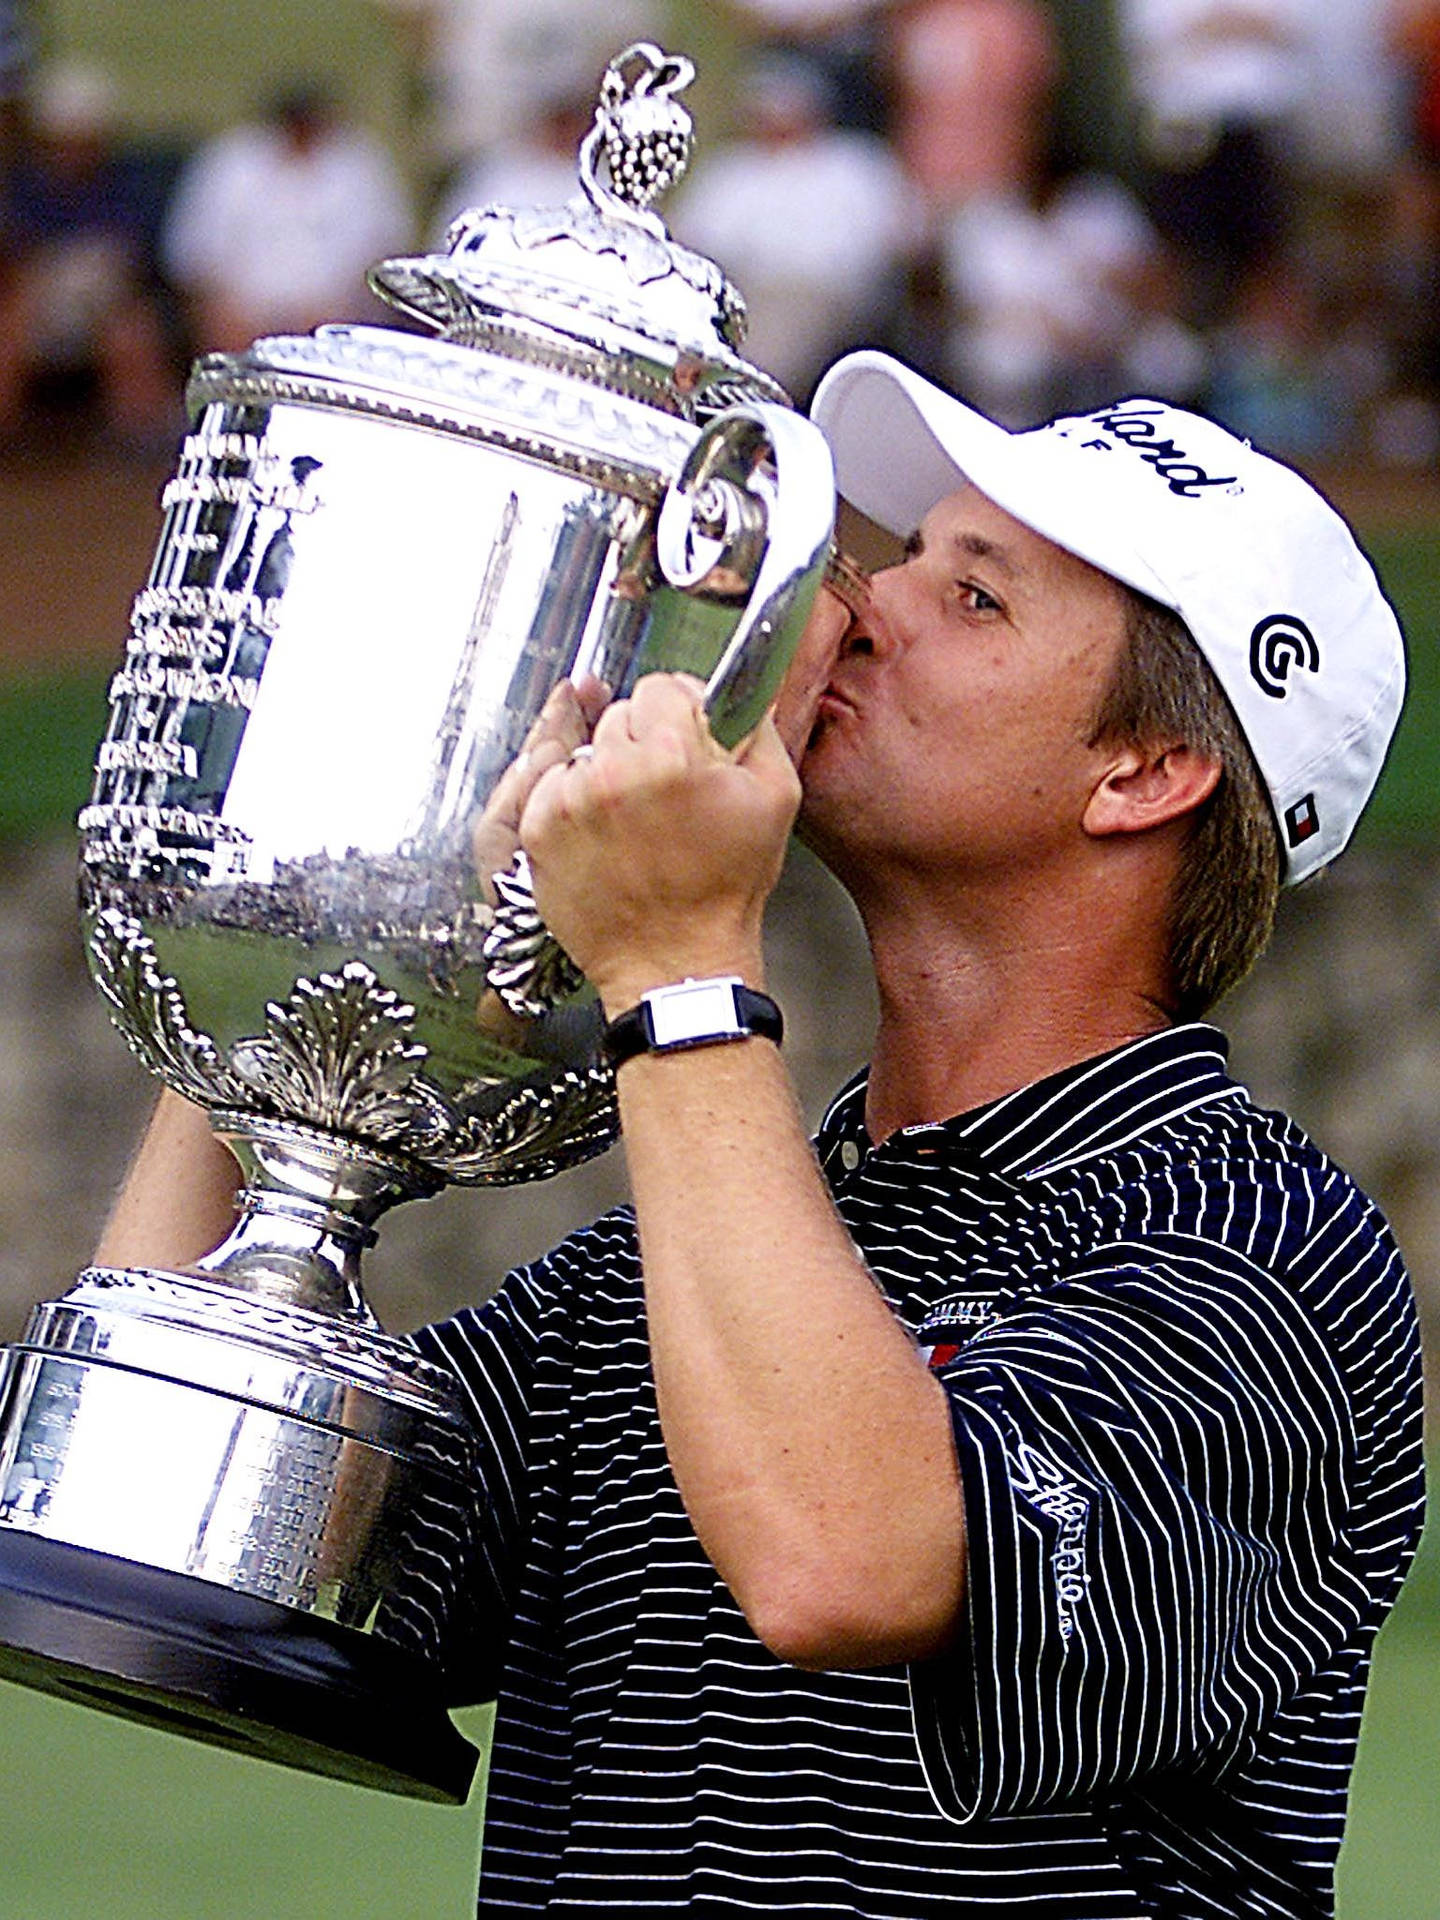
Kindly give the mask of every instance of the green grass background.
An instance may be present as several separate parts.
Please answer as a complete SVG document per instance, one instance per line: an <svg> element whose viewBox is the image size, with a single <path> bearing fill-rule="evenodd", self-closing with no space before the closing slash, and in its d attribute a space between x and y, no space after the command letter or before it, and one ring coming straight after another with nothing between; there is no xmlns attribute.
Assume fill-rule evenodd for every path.
<svg viewBox="0 0 1440 1920"><path fill-rule="evenodd" d="M463 1809L438 1808L296 1774L4 1684L0 1686L0 1920L473 1920L482 1797L479 1784ZM483 1737L490 1715L475 1713L461 1720L471 1738Z"/></svg>

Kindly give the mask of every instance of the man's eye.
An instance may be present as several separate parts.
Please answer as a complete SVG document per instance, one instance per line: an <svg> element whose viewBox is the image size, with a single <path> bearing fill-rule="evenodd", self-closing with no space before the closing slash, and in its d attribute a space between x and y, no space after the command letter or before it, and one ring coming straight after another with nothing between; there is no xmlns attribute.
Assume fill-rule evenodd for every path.
<svg viewBox="0 0 1440 1920"><path fill-rule="evenodd" d="M972 581L962 581L957 583L960 595L973 611L981 613L998 612L1004 611L1001 604L986 588Z"/></svg>

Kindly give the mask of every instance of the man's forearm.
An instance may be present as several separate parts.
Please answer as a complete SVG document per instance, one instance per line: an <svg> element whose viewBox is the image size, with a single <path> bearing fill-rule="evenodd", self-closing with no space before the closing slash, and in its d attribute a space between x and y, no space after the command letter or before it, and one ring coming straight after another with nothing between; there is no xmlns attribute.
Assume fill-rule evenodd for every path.
<svg viewBox="0 0 1440 1920"><path fill-rule="evenodd" d="M239 1168L233 1156L216 1138L203 1111L168 1090L163 1093L103 1233L95 1257L100 1264L184 1268L224 1240L235 1220L234 1198L239 1182Z"/></svg>
<svg viewBox="0 0 1440 1920"><path fill-rule="evenodd" d="M835 1210L810 1148L780 1055L759 1040L628 1062L619 1077L624 1136L640 1230L654 1371L668 1453L696 1532L758 1633L781 1656L814 1667L881 1664L938 1651L954 1628L963 1584L963 1512L945 1396L871 1279Z"/></svg>
<svg viewBox="0 0 1440 1920"><path fill-rule="evenodd" d="M959 1482L945 1395L877 1290L835 1210L808 1143L783 1063L770 1040L756 1039L628 1060L618 1071L621 1118L639 1226L652 1357L667 1452L697 1534L761 1639L783 1658L814 1667L884 1664L938 1650L955 1626L963 1581L964 1537ZM616 1019L658 987L715 975L763 986L762 921L800 795L793 763L771 718L731 754L709 735L699 684L656 673L598 718L589 755L549 770L534 787L519 822L543 916Z"/></svg>

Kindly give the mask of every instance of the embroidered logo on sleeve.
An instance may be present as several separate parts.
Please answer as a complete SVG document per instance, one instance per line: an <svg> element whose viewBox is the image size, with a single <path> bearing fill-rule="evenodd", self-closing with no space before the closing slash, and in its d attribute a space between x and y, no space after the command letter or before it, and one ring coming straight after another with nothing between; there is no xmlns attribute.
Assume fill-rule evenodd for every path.
<svg viewBox="0 0 1440 1920"><path fill-rule="evenodd" d="M997 1314L997 1298L995 1294L968 1293L936 1302L916 1332L915 1338L927 1365L933 1370L940 1370L957 1358L971 1338Z"/></svg>
<svg viewBox="0 0 1440 1920"><path fill-rule="evenodd" d="M1025 1441L1017 1442L1012 1457L1014 1465L1013 1484L1020 1497L1057 1526L1051 1558L1060 1634L1067 1641L1074 1632L1076 1610L1086 1597L1089 1583L1085 1539L1090 1500L1061 1469Z"/></svg>

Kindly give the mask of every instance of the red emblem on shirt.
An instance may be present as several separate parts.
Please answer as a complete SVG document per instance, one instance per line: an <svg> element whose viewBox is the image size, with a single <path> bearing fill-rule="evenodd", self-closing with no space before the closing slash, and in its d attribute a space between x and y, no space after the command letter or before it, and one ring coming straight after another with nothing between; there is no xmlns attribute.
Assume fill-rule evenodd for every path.
<svg viewBox="0 0 1440 1920"><path fill-rule="evenodd" d="M922 1350L926 1356L928 1366L933 1370L939 1370L958 1357L962 1349L959 1344L949 1343L940 1343Z"/></svg>

